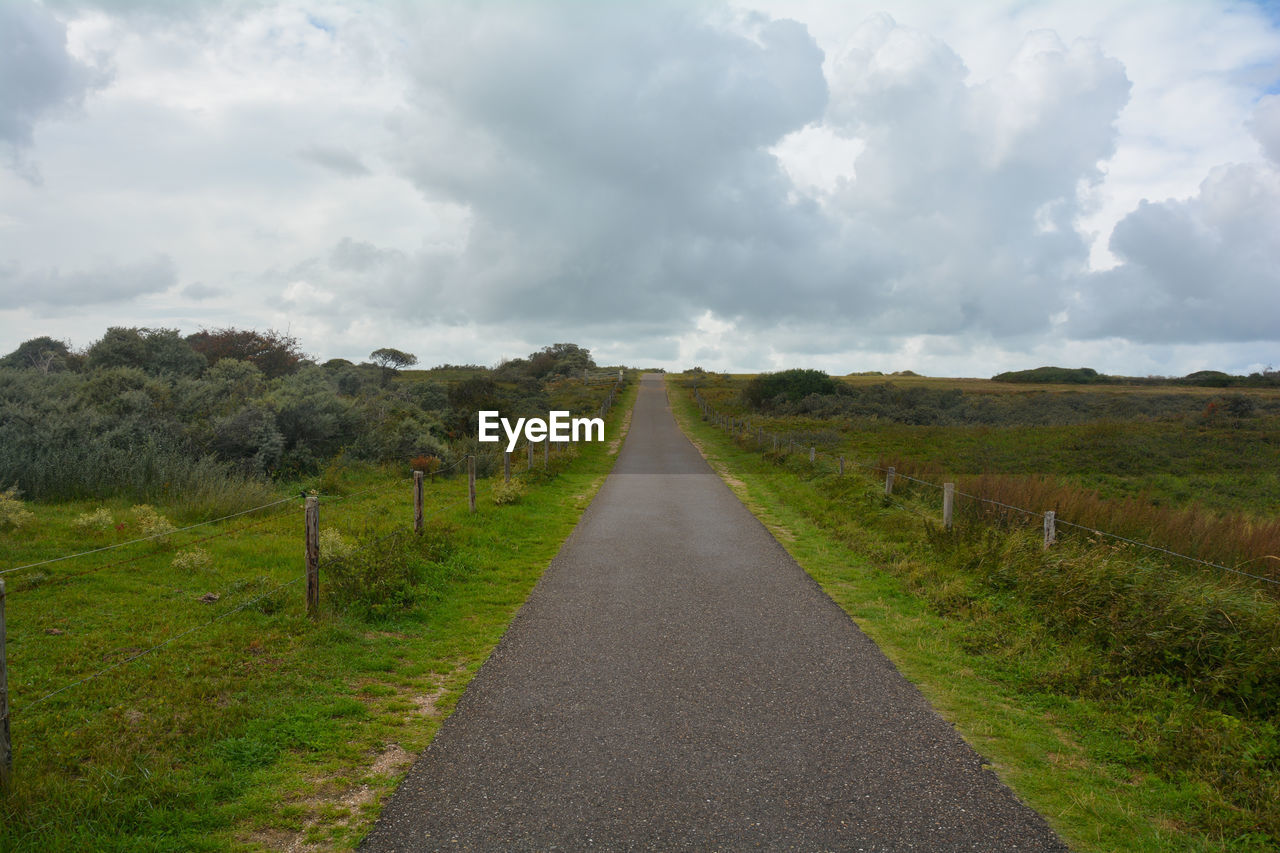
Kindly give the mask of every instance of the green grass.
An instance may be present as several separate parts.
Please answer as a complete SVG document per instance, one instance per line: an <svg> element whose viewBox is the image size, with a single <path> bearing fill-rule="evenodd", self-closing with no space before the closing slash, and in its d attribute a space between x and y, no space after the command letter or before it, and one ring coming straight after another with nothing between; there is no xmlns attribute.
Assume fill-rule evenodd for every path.
<svg viewBox="0 0 1280 853"><path fill-rule="evenodd" d="M1280 836L1280 753L1273 694L1255 699L1246 672L1274 692L1277 605L1251 586L1145 560L1130 551L1077 540L1045 554L1031 531L987 525L963 516L952 534L939 530L936 493L902 488L895 497L906 509L884 500L881 482L853 472L838 478L824 465L809 467L806 453L783 459L760 454L702 420L686 391L673 382L672 405L683 425L780 541L1027 803L1038 809L1075 849L1128 851L1271 850ZM1257 620L1237 627L1212 624L1218 609ZM1232 695L1213 694L1217 665L1201 653L1220 656L1225 673L1219 686Z"/></svg>
<svg viewBox="0 0 1280 853"><path fill-rule="evenodd" d="M348 544L371 555L361 569L410 564L393 591L405 594L402 605L370 607L349 584L327 584L322 553L320 619L307 619L303 606L301 501L144 543L7 575L8 654L15 764L10 790L0 796L0 850L175 850L281 849L298 840L344 850L359 842L413 756L425 748L598 488L614 460L608 444L583 444L552 458L552 473L524 473L524 458L513 458L513 470L529 482L518 500L495 505L491 481L480 481L477 514L466 512L466 477L440 477L426 488L427 537L424 545L392 535L381 551L369 544L412 521L409 473L334 463L313 483L321 492L321 529L339 530ZM123 502L29 505L36 517L17 530L0 531L6 567L135 538L141 533L135 511ZM606 437L615 438L635 393L633 385L609 416ZM105 530L79 529L74 520L104 507L113 518ZM119 662L121 666L38 703L40 697ZM128 664L122 661L167 640L168 644ZM178 523L181 507L156 507ZM174 560L199 548L209 559Z"/></svg>

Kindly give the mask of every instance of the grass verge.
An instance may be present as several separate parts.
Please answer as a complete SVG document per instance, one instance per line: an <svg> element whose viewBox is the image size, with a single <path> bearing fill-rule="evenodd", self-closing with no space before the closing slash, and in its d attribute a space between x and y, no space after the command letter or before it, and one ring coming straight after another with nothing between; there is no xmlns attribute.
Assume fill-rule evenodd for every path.
<svg viewBox="0 0 1280 853"><path fill-rule="evenodd" d="M301 500L207 527L9 575L8 641L15 767L9 790L0 795L0 850L323 850L353 848L370 828L383 800L446 717L611 469L617 449L604 442L578 445L552 456L550 471L512 459L524 487L495 501L493 491L503 478L479 481L477 514L466 512L466 477L439 477L426 488L426 535L402 533L413 514L407 473L332 465L320 479L322 536L321 617L312 621L303 613ZM165 519L164 505L147 513L124 503L72 503L31 507L34 517L5 535L6 565L132 540ZM635 397L632 384L608 418L607 436L614 437Z"/></svg>
<svg viewBox="0 0 1280 853"><path fill-rule="evenodd" d="M1265 703L1248 704L1249 684L1237 679L1228 698L1219 700L1203 687L1214 681L1211 661L1192 673L1185 658L1137 670L1127 648L1102 649L1092 638L1056 628L1049 608L1025 596L1020 577L999 578L1001 567L1049 566L1031 535L1022 531L972 528L968 533L940 534L927 506L923 499L900 495L901 508L885 501L879 484L852 474L840 478L808 468L803 459L779 460L739 445L701 417L686 392L672 384L673 408L681 425L735 491L790 552L1025 801L1045 815L1075 849L1142 851L1272 850L1280 836L1280 744L1273 710ZM1137 568L1124 552L1087 551L1089 542L1053 560L1079 559L1091 572L1108 560ZM1230 608L1263 608L1274 625L1274 603L1250 590L1225 588ZM1215 603L1204 599L1194 611L1212 615ZM1275 684L1274 663L1259 682Z"/></svg>

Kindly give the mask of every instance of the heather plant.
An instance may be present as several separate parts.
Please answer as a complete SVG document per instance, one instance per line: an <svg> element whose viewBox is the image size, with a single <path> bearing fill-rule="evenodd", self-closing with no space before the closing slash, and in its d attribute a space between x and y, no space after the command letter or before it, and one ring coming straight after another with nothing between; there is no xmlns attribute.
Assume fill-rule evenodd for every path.
<svg viewBox="0 0 1280 853"><path fill-rule="evenodd" d="M115 523L113 515L106 507L101 507L91 512L83 513L73 520L72 525L77 530L88 532L105 532L111 530Z"/></svg>
<svg viewBox="0 0 1280 853"><path fill-rule="evenodd" d="M151 505L143 504L132 507L132 513L142 535L148 537L162 537L177 530L175 525L157 511Z"/></svg>
<svg viewBox="0 0 1280 853"><path fill-rule="evenodd" d="M35 515L25 508L23 501L19 499L17 486L13 486L0 492L0 529L15 529L29 523Z"/></svg>
<svg viewBox="0 0 1280 853"><path fill-rule="evenodd" d="M213 570L213 558L206 550L199 548L192 548L177 552L171 564L174 569L188 573L205 573Z"/></svg>
<svg viewBox="0 0 1280 853"><path fill-rule="evenodd" d="M527 487L518 477L508 481L495 479L491 491L491 496L495 505L501 506L519 502L527 492Z"/></svg>
<svg viewBox="0 0 1280 853"><path fill-rule="evenodd" d="M354 554L355 548L353 543L336 528L331 526L321 528L319 539L319 549L321 564L324 565L330 562L347 560Z"/></svg>

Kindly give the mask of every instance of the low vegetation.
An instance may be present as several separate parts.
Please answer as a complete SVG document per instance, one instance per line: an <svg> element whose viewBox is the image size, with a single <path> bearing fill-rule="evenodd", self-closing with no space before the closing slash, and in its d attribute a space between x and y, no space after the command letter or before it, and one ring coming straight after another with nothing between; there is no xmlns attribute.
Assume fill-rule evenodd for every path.
<svg viewBox="0 0 1280 853"><path fill-rule="evenodd" d="M743 389L747 380L694 375L680 382L757 426L807 439L794 454L787 439L776 453L748 430L731 436L700 420L687 393L678 407L691 430L745 488L747 498L797 557L1021 793L1081 850L1270 850L1280 843L1280 601L1276 586L1083 531L1063 529L1055 547L1043 549L1040 518L962 498L953 530L941 528L939 489L901 478L886 498L880 471L857 468L852 462L889 464L929 482L958 479L910 458L977 440L971 427L916 427L895 422L883 428L897 440L897 456L859 453L875 421L752 412ZM959 490L973 495L1003 495L1012 506L1060 510L1085 522L1183 537L1177 544L1208 549L1230 539L1224 559L1264 551L1248 568L1276 579L1275 521L1241 499L1232 522L1187 503L1177 508L1105 499L1077 484L1088 472L1063 470L1058 478L994 473L1003 459L991 453ZM1181 417L1108 423L1104 428L1154 436L1164 431L1211 445L1222 434L1246 433L1265 455L1248 463L1267 465L1273 455L1272 398L1262 397L1244 424L1187 423ZM1033 432L1014 428L999 446L1025 441L1027 455L1038 454ZM842 454L850 464L842 477L835 462ZM1159 479L1144 483L1143 490L1157 494ZM809 463L810 445L827 451Z"/></svg>
<svg viewBox="0 0 1280 853"><path fill-rule="evenodd" d="M427 743L563 541L613 462L609 443L552 449L548 458L512 460L519 482L503 483L501 452L466 433L472 403L596 413L618 375L584 384L580 369L501 381L488 369L460 377L383 365L297 365L273 379L230 355L187 373L148 371L135 365L90 367L86 354L68 353L72 363L0 368L0 430L13 437L30 406L62 406L67 418L39 435L50 442L32 465L5 449L17 485L0 491L0 571L7 588L7 643L15 761L9 789L0 796L0 850L342 849L355 847L409 762ZM255 469L260 445L224 456L220 444L201 445L201 429L239 415L283 436L298 435L308 454L305 465ZM87 391L124 372L143 383L148 404L121 418L140 451L111 457L111 441L90 427L108 424L111 399ZM321 496L321 611L318 620L305 616L302 553L302 493ZM247 382L218 411L184 419L175 400L219 399L213 388L230 371ZM111 471L58 478L57 455L77 453L76 436L86 457L114 459ZM424 532L412 533L411 462L427 473ZM449 465L465 452L478 452L479 498L475 515L467 511L465 466ZM48 385L70 390L69 400L39 401L34 391ZM158 480L184 463L203 466L191 480ZM618 429L632 389L609 414L607 435ZM343 392L338 380L349 372L361 378L358 393ZM147 435L173 441L149 454ZM323 443L349 424L355 430L333 445ZM218 489L234 495L223 502L208 500ZM203 525L223 510L243 513ZM383 367L397 371L382 388Z"/></svg>

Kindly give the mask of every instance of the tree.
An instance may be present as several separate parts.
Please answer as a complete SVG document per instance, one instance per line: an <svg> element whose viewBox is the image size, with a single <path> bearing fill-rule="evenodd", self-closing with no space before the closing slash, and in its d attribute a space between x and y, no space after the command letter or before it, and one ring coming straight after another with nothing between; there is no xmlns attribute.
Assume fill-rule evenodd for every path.
<svg viewBox="0 0 1280 853"><path fill-rule="evenodd" d="M154 375L167 374L182 376L198 376L204 369L207 363L204 356L197 352L182 338L177 330L130 327L110 327L100 340L91 345L87 353L88 366L92 369L127 367L136 368Z"/></svg>
<svg viewBox="0 0 1280 853"><path fill-rule="evenodd" d="M295 373L307 355L300 350L297 339L273 330L264 333L253 330L243 330L232 328L213 330L204 329L187 337L187 341L193 349L205 356L209 364L213 365L223 358L233 358L255 364L269 380Z"/></svg>
<svg viewBox="0 0 1280 853"><path fill-rule="evenodd" d="M398 374L400 369L418 364L418 360L415 355L392 348L379 348L370 354L371 360L382 369L382 387L386 387L392 377Z"/></svg>
<svg viewBox="0 0 1280 853"><path fill-rule="evenodd" d="M33 368L45 373L56 372L68 369L72 355L67 344L44 335L21 343L16 350L0 359L0 367Z"/></svg>
<svg viewBox="0 0 1280 853"><path fill-rule="evenodd" d="M595 368L596 364L592 358L589 350L572 343L556 343L530 355L528 369L530 374L538 378L545 378L550 376L571 375Z"/></svg>

